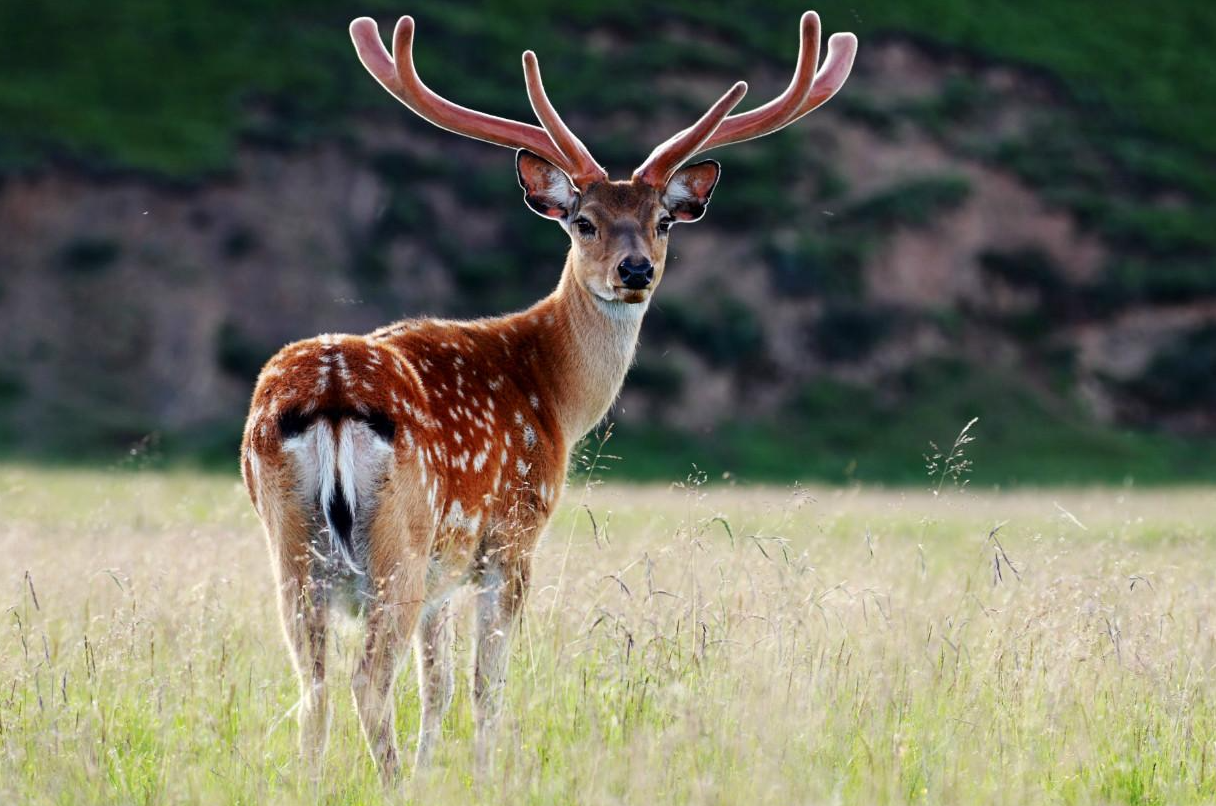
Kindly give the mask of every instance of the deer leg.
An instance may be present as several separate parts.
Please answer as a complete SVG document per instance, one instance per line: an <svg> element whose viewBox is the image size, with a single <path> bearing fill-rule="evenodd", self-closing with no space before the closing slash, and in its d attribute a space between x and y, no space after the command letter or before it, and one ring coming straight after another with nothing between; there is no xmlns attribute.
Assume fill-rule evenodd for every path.
<svg viewBox="0 0 1216 806"><path fill-rule="evenodd" d="M414 637L421 705L421 721L415 763L418 768L427 766L432 758L435 745L440 737L442 721L451 703L454 691L453 646L455 635L450 603L446 601L439 606L425 609Z"/></svg>
<svg viewBox="0 0 1216 806"><path fill-rule="evenodd" d="M390 475L367 530L368 552L366 574L372 600L367 608L365 649L352 680L352 689L365 740L385 782L393 780L401 770L394 728L395 709L392 690L402 663L408 658L408 648L425 601L429 543L429 534L424 521L415 515L415 498L400 493L400 478Z"/></svg>
<svg viewBox="0 0 1216 806"><path fill-rule="evenodd" d="M327 604L323 590L310 575L309 546L314 536L313 520L304 514L303 507L285 495L278 496L281 506L267 507L266 527L278 590L280 614L290 655L300 683L299 721L301 754L310 770L317 773L326 743L330 715L325 678L327 619Z"/></svg>
<svg viewBox="0 0 1216 806"><path fill-rule="evenodd" d="M418 563L402 563L394 573L380 578L379 588L367 617L365 649L352 680L352 688L364 736L373 759L386 782L393 780L400 771L399 755L394 730L395 709L393 687L403 660L407 658L409 638L415 627L424 596L424 572Z"/></svg>
<svg viewBox="0 0 1216 806"><path fill-rule="evenodd" d="M291 652L300 682L301 694L299 709L300 747L302 757L313 773L319 772L319 762L324 754L330 722L330 710L325 676L326 666L327 610L325 603L310 593L308 586L300 594L293 590L285 590L282 595L282 614Z"/></svg>
<svg viewBox="0 0 1216 806"><path fill-rule="evenodd" d="M490 771L498 724L500 719L510 650L511 632L524 603L530 577L528 560L522 558L512 562L505 568L490 565L482 574L476 598L475 658L473 680L473 711L475 726L475 772L481 778Z"/></svg>

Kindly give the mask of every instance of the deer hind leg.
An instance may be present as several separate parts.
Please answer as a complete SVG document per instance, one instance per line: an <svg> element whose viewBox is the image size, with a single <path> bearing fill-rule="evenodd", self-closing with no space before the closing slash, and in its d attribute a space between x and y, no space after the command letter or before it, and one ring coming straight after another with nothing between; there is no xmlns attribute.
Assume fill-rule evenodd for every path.
<svg viewBox="0 0 1216 806"><path fill-rule="evenodd" d="M450 602L446 601L436 607L429 607L424 610L414 639L421 704L421 719L415 763L417 768L426 767L432 759L434 748L440 737L442 722L452 700L455 685L453 651L455 635Z"/></svg>
<svg viewBox="0 0 1216 806"><path fill-rule="evenodd" d="M473 711L475 727L475 770L478 777L484 777L490 770L502 707L513 627L521 611L528 590L530 574L530 560L524 556L502 564L491 564L482 572L476 595L475 657L473 679Z"/></svg>
<svg viewBox="0 0 1216 806"><path fill-rule="evenodd" d="M325 680L328 606L325 588L310 574L310 545L316 530L313 519L295 499L294 493L277 497L275 505L268 506L265 521L278 588L279 608L289 652L300 683L299 721L301 755L314 773L319 771L319 762L324 753L328 732L330 711Z"/></svg>
<svg viewBox="0 0 1216 806"><path fill-rule="evenodd" d="M386 783L395 778L401 769L394 728L395 711L392 690L402 663L408 656L408 647L425 600L427 559L429 550L429 521L418 517L410 499L399 494L398 479L390 478L384 487L368 530L368 574L372 600L367 610L366 644L351 684L364 736L370 752Z"/></svg>

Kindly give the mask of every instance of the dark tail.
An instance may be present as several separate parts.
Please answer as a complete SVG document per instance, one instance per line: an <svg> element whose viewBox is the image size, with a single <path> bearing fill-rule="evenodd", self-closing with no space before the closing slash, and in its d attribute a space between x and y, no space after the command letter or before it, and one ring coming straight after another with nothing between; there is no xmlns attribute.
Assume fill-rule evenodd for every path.
<svg viewBox="0 0 1216 806"><path fill-rule="evenodd" d="M293 428L282 427L284 434L284 448L297 456L302 487L317 504L329 533L330 554L357 574L364 573L356 559L357 530L360 520L357 513L369 514L374 508L374 492L393 455L391 432L386 437L368 417L330 416L315 414L310 418L296 418L300 421L289 423Z"/></svg>
<svg viewBox="0 0 1216 806"><path fill-rule="evenodd" d="M332 494L323 506L324 516L331 535L333 546L351 569L358 570L354 560L353 532L354 528L354 503L346 500L340 474L335 480Z"/></svg>

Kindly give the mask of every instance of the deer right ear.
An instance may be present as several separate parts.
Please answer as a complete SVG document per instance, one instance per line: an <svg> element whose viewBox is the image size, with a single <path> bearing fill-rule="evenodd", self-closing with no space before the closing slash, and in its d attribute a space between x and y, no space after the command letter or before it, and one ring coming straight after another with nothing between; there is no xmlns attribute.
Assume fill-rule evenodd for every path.
<svg viewBox="0 0 1216 806"><path fill-rule="evenodd" d="M669 181L662 195L662 203L677 222L693 222L699 220L704 214L721 172L720 164L713 160L707 160L680 168Z"/></svg>
<svg viewBox="0 0 1216 806"><path fill-rule="evenodd" d="M524 149L517 151L516 165L519 183L525 192L525 201L532 210L544 217L555 219L566 219L578 209L580 196L565 172L546 160Z"/></svg>

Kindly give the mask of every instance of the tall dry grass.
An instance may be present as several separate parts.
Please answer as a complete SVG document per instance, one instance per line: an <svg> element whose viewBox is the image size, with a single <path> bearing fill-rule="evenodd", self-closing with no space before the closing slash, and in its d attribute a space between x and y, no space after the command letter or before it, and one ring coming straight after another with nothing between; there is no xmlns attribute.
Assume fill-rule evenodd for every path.
<svg viewBox="0 0 1216 806"><path fill-rule="evenodd" d="M338 690L330 749L319 786L296 764L294 708L297 694L274 611L265 548L244 496L231 479L183 474L73 472L9 467L0 478L0 803L345 803L408 802L794 804L819 803L1204 803L1216 799L1212 681L1216 492L1061 490L979 494L945 482L934 492L682 486L575 488L539 553L533 593L515 647L497 774L480 794L471 785L471 722L463 687L451 713L434 770L384 794L359 739L348 695ZM398 685L401 741L412 745L418 710L411 674ZM335 687L344 690L357 635L351 626L338 640Z"/></svg>

